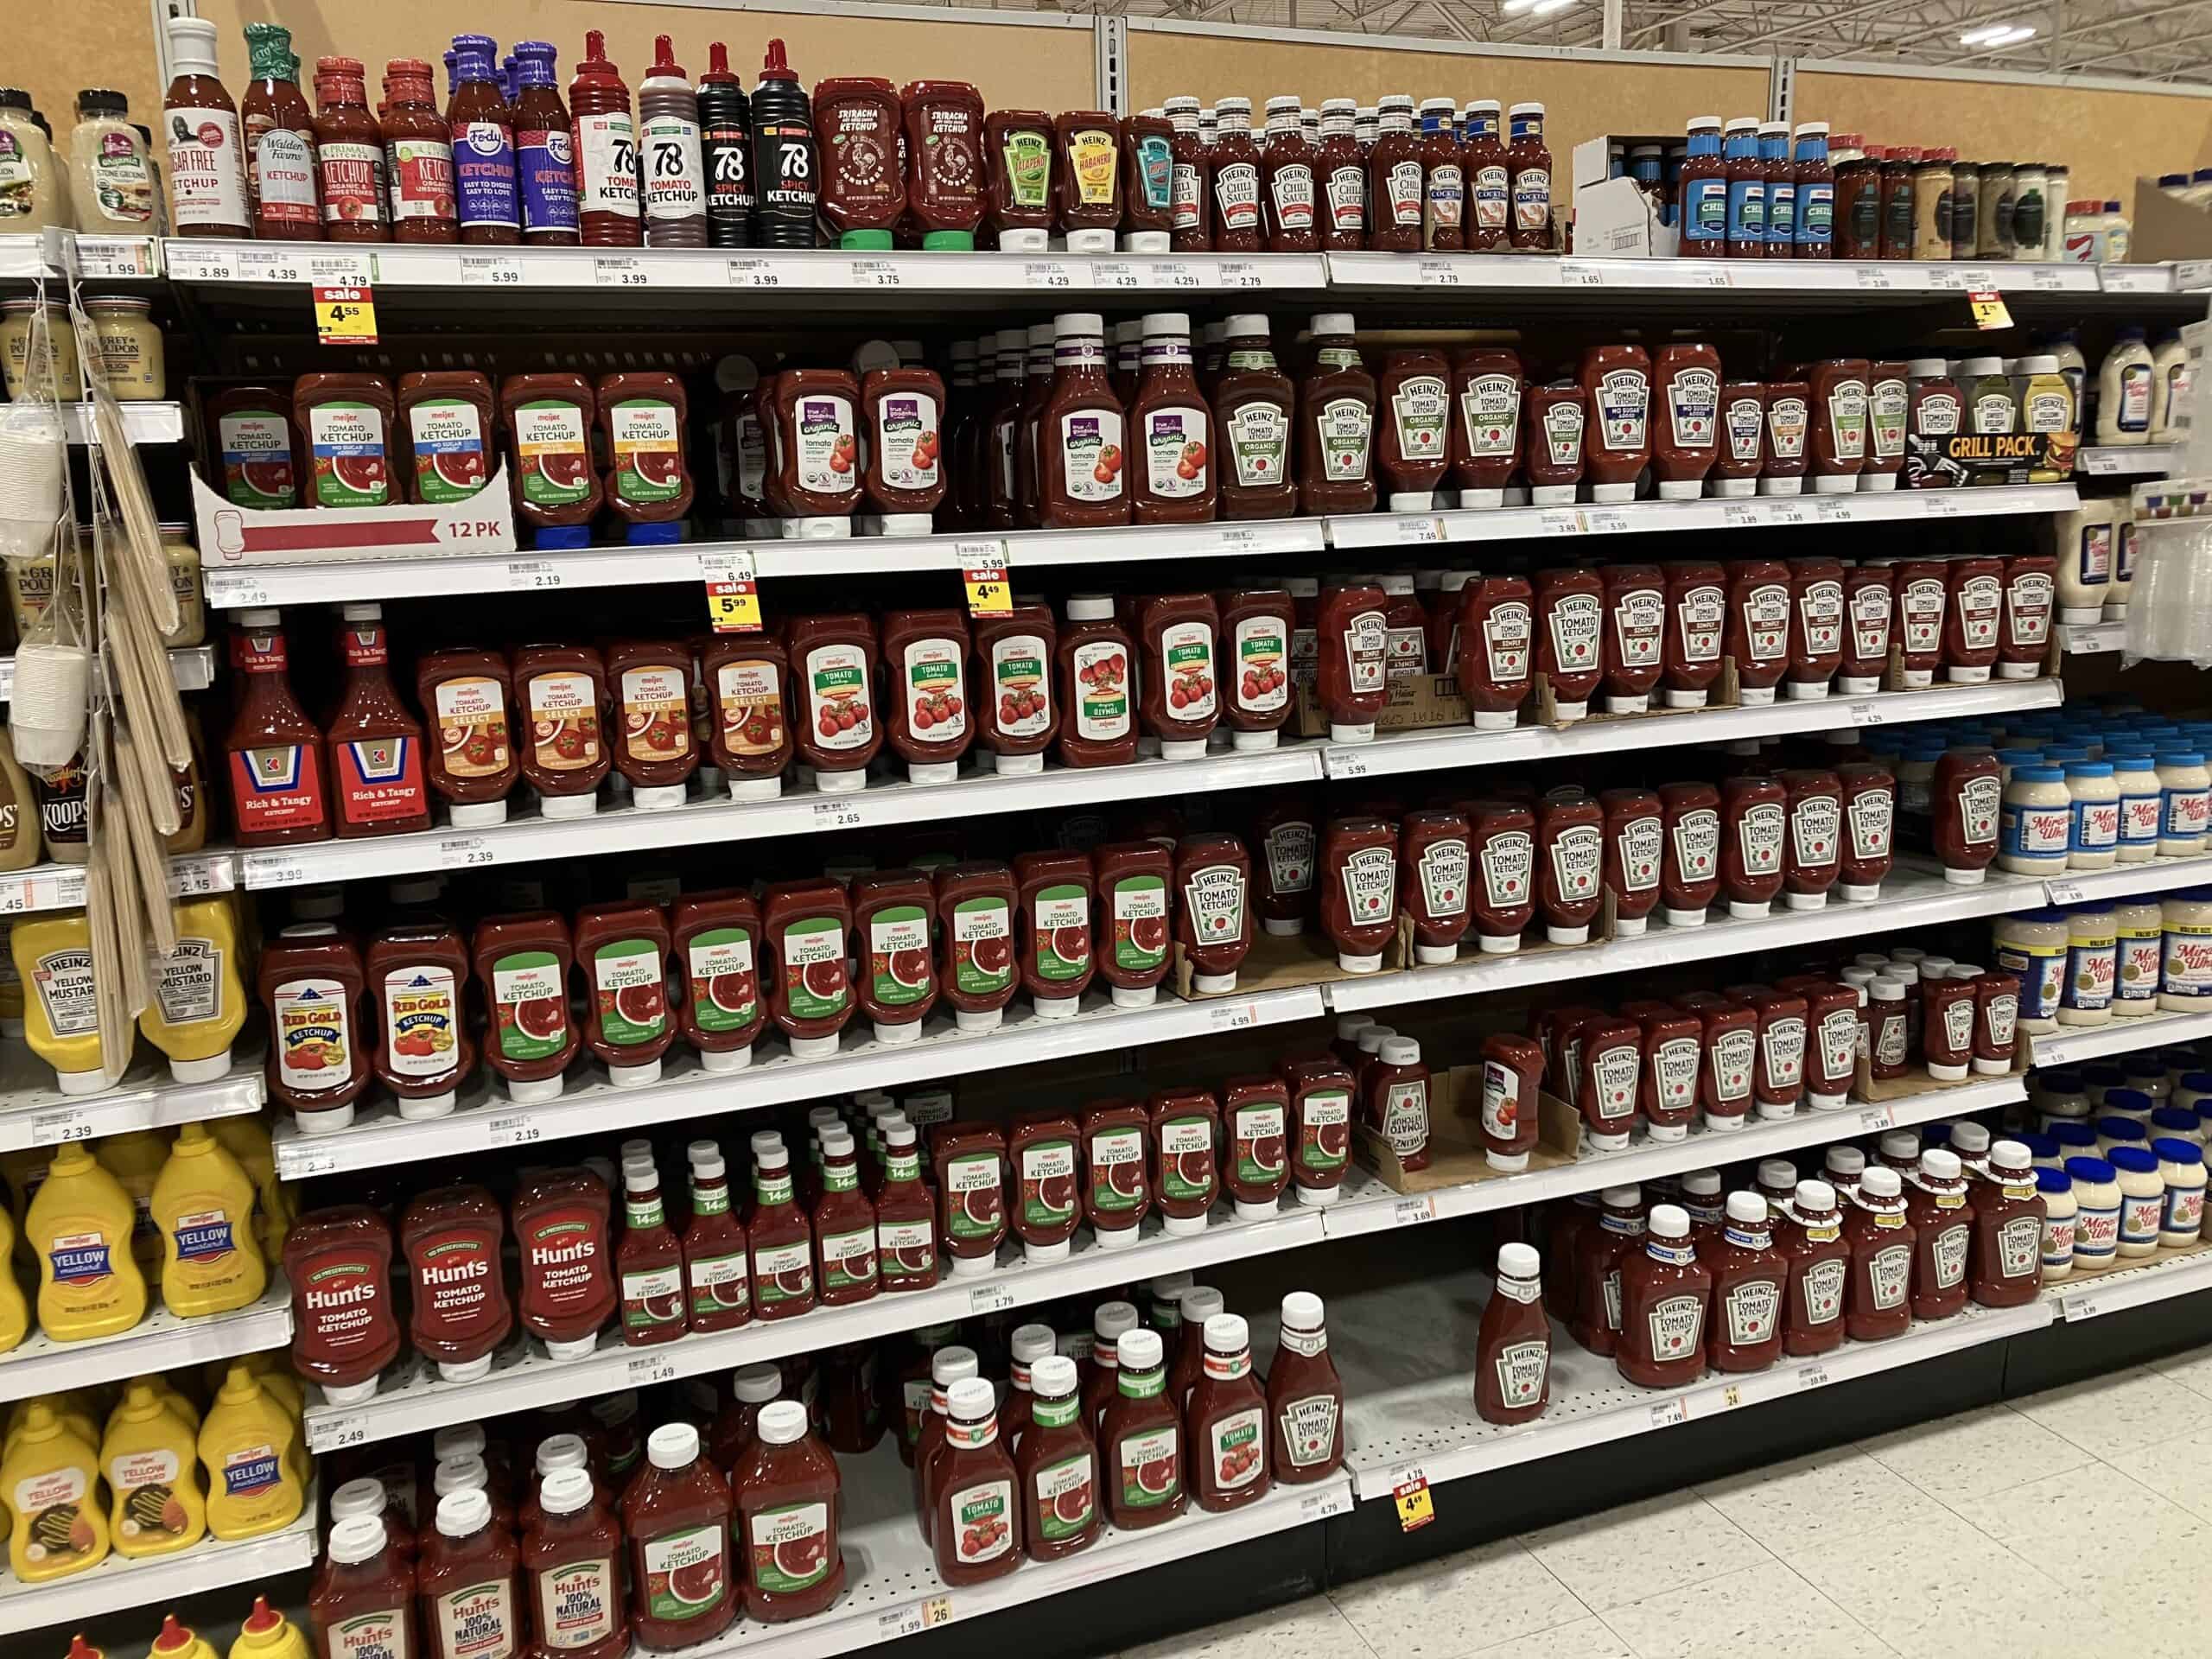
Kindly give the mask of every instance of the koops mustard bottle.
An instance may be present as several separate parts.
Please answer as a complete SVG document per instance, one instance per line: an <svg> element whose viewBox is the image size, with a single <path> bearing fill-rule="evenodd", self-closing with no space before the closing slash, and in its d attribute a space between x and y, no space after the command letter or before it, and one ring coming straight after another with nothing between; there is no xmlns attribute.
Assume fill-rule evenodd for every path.
<svg viewBox="0 0 2212 1659"><path fill-rule="evenodd" d="M204 1122L182 1126L154 1188L152 1207L162 1246L161 1280L162 1303L172 1313L186 1318L229 1312L259 1298L267 1282L267 1268L253 1225L255 1185L236 1159L211 1135Z"/></svg>
<svg viewBox="0 0 2212 1659"><path fill-rule="evenodd" d="M243 1624L239 1636L230 1649L228 1659L311 1659L310 1649L300 1630L269 1605L265 1596L257 1596L252 1611Z"/></svg>
<svg viewBox="0 0 2212 1659"><path fill-rule="evenodd" d="M234 1364L201 1425L197 1450L210 1484L207 1508L208 1526L218 1539L231 1541L264 1535L289 1526L301 1513L304 1494L290 1449L298 1434L296 1424L245 1366Z"/></svg>
<svg viewBox="0 0 2212 1659"><path fill-rule="evenodd" d="M236 912L228 896L214 896L172 906L177 943L172 952L149 962L155 996L138 1020L147 1039L168 1056L171 1075L179 1083L208 1082L221 1078L230 1070L232 1044L245 1020L246 997Z"/></svg>
<svg viewBox="0 0 2212 1659"><path fill-rule="evenodd" d="M57 1341L68 1342L111 1335L130 1329L143 1318L147 1305L146 1282L130 1251L135 1211L129 1197L115 1177L99 1166L84 1143L72 1143L60 1148L29 1207L24 1224L39 1266L38 1322L42 1333Z"/></svg>
<svg viewBox="0 0 2212 1659"><path fill-rule="evenodd" d="M117 1552L131 1558L168 1554L190 1547L204 1535L207 1522L194 1427L149 1381L134 1381L109 1422L100 1452L100 1465L110 1494L110 1531Z"/></svg>
<svg viewBox="0 0 2212 1659"><path fill-rule="evenodd" d="M11 1351L20 1344L29 1329L29 1303L9 1266L13 1255L16 1233L14 1223L5 1209L0 1207L0 1354Z"/></svg>
<svg viewBox="0 0 2212 1659"><path fill-rule="evenodd" d="M150 1277L159 1272L162 1256L162 1237L151 1214L154 1185L170 1155L170 1135L160 1129L144 1129L110 1135L89 1143L96 1162L119 1181L134 1208L132 1254L143 1274Z"/></svg>
<svg viewBox="0 0 2212 1659"><path fill-rule="evenodd" d="M33 1051L56 1070L60 1090L66 1094L92 1093L111 1086L119 1079L101 1069L99 1033L88 926L82 912L16 923L9 943L12 959L25 988L25 1037Z"/></svg>
<svg viewBox="0 0 2212 1659"><path fill-rule="evenodd" d="M97 1454L92 1446L44 1402L32 1402L0 1466L0 1492L4 1492L11 1521L8 1555L14 1573L22 1583L43 1582L84 1571L105 1559L110 1549L109 1529L99 1506Z"/></svg>

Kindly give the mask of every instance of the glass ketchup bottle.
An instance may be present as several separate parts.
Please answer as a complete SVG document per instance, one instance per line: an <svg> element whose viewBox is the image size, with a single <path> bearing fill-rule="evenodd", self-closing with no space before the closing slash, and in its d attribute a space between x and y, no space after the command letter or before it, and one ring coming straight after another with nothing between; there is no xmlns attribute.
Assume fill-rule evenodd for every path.
<svg viewBox="0 0 2212 1659"><path fill-rule="evenodd" d="M294 697L287 674L286 650L279 611L251 607L239 612L232 651L232 665L245 675L244 688L226 738L235 840L239 848L251 849L326 839L332 836L332 805L324 788L322 734Z"/></svg>

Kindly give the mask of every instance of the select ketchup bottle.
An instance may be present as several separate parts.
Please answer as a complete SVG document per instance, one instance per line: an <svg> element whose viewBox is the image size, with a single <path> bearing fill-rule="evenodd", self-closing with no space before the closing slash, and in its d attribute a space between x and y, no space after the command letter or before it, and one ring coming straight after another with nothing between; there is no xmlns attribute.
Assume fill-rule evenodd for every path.
<svg viewBox="0 0 2212 1659"><path fill-rule="evenodd" d="M585 53L568 90L574 129L580 230L584 246L637 246L642 244L636 136L630 92L617 67L607 58L603 32L588 30Z"/></svg>

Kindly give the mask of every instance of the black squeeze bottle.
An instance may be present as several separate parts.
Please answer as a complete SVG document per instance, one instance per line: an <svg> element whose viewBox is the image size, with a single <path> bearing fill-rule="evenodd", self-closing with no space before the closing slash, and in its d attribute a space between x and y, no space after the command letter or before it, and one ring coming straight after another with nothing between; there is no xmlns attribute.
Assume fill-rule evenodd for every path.
<svg viewBox="0 0 2212 1659"><path fill-rule="evenodd" d="M808 96L787 64L784 41L772 38L767 44L764 66L751 103L754 135L754 187L758 194L753 213L753 245L772 248L812 248L816 243L816 226L819 194L819 161Z"/></svg>
<svg viewBox="0 0 2212 1659"><path fill-rule="evenodd" d="M755 208L752 118L741 79L728 67L727 47L719 41L710 43L710 67L700 79L696 92L707 191L709 245L719 248L742 248L751 245L751 219Z"/></svg>

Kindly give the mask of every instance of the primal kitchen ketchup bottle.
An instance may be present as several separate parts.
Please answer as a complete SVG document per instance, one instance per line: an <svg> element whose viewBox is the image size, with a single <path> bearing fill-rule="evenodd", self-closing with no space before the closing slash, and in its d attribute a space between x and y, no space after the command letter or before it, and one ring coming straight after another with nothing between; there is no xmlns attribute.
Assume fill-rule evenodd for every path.
<svg viewBox="0 0 2212 1659"><path fill-rule="evenodd" d="M636 131L630 92L617 67L607 58L603 32L595 29L586 32L586 53L568 90L574 126L582 242L586 246L639 246L642 241L638 181Z"/></svg>

